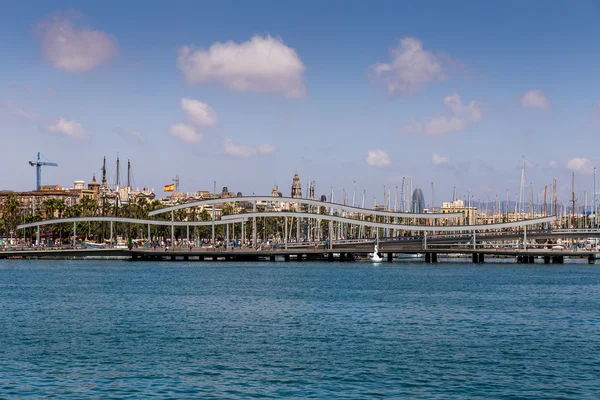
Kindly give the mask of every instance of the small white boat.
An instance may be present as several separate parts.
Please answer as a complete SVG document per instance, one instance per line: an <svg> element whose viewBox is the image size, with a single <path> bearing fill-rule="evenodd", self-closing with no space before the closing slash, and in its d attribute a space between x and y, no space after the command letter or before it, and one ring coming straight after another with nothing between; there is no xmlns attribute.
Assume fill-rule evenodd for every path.
<svg viewBox="0 0 600 400"><path fill-rule="evenodd" d="M382 261L382 257L379 255L378 250L378 246L379 245L375 244L373 253L370 253L369 256L369 260L374 263L379 263Z"/></svg>

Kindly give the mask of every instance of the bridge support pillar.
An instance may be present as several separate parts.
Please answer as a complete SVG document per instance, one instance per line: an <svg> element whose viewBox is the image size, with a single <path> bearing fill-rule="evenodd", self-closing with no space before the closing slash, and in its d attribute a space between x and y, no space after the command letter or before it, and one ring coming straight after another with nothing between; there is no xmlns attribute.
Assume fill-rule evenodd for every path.
<svg viewBox="0 0 600 400"><path fill-rule="evenodd" d="M285 222L284 239L284 249L287 249L288 247L288 217L284 217Z"/></svg>
<svg viewBox="0 0 600 400"><path fill-rule="evenodd" d="M275 261L276 259L275 255L271 255L270 257L270 261Z"/></svg>
<svg viewBox="0 0 600 400"><path fill-rule="evenodd" d="M433 263L437 263L438 261L438 254L436 253L432 253L431 256L431 262Z"/></svg>
<svg viewBox="0 0 600 400"><path fill-rule="evenodd" d="M427 252L426 254L425 252L425 262L427 263L431 263L431 253Z"/></svg>
<svg viewBox="0 0 600 400"><path fill-rule="evenodd" d="M559 262L559 256L552 256L552 263L554 264L558 264Z"/></svg>
<svg viewBox="0 0 600 400"><path fill-rule="evenodd" d="M477 260L479 260L478 253L474 253L476 252L472 253L472 263L476 263L480 262Z"/></svg>
<svg viewBox="0 0 600 400"><path fill-rule="evenodd" d="M333 262L334 260L333 253L331 252L329 253L328 254L328 260L329 262Z"/></svg>
<svg viewBox="0 0 600 400"><path fill-rule="evenodd" d="M478 256L478 263L484 263L485 261L485 254L483 253L479 253Z"/></svg>
<svg viewBox="0 0 600 400"><path fill-rule="evenodd" d="M550 256L547 255L543 257L544 261L544 264L550 264L550 260L551 260Z"/></svg>
<svg viewBox="0 0 600 400"><path fill-rule="evenodd" d="M588 258L588 264L595 264L595 256L593 255L589 255Z"/></svg>
<svg viewBox="0 0 600 400"><path fill-rule="evenodd" d="M389 252L388 254L387 252L387 260L388 262L392 262L393 260L393 253Z"/></svg>
<svg viewBox="0 0 600 400"><path fill-rule="evenodd" d="M284 261L286 262L290 262L290 255L288 254L287 253L284 257Z"/></svg>
<svg viewBox="0 0 600 400"><path fill-rule="evenodd" d="M204 261L205 259L203 255L199 255L198 257L198 261Z"/></svg>
<svg viewBox="0 0 600 400"><path fill-rule="evenodd" d="M340 254L340 261L344 262L345 260L346 262L346 253L342 252Z"/></svg>
<svg viewBox="0 0 600 400"><path fill-rule="evenodd" d="M302 262L304 258L304 255L302 254L298 254L297 257L297 261Z"/></svg>
<svg viewBox="0 0 600 400"><path fill-rule="evenodd" d="M534 264L535 263L535 259L536 257L532 255L529 255L529 262L530 264Z"/></svg>
<svg viewBox="0 0 600 400"><path fill-rule="evenodd" d="M226 247L225 245L226 250L229 250L230 241L229 238L229 224L226 224Z"/></svg>
<svg viewBox="0 0 600 400"><path fill-rule="evenodd" d="M184 261L189 261L189 256L188 255L184 255Z"/></svg>

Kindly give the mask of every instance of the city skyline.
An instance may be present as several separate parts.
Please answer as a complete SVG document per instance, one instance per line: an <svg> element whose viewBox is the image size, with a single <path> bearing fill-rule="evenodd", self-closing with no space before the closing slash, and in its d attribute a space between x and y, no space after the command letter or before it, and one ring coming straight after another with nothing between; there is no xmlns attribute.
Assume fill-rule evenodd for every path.
<svg viewBox="0 0 600 400"><path fill-rule="evenodd" d="M571 190L571 173L575 171L577 193L592 192L600 123L600 84L594 79L600 57L594 50L600 30L595 21L600 12L597 3L507 2L501 6L469 2L464 12L442 3L414 6L385 2L370 4L321 3L178 3L138 2L123 10L116 3L92 4L65 2L46 4L16 2L7 7L0 24L2 63L0 70L0 120L4 147L2 189L33 190L36 172L28 164L39 151L60 167L43 169L43 184L71 184L74 180L98 177L104 155L113 163L118 152L122 162L131 159L137 185L154 188L163 197L162 187L179 174L183 192L226 186L246 194L269 194L274 184L286 190L294 173L298 172L304 190L309 179L317 181L317 194L329 194L330 188L366 191L381 204L384 185L393 190L406 176L424 190L427 204L431 182L435 183L436 203L451 199L454 185L460 194L475 193L477 197L504 200L508 188L512 202L519 190L523 154L528 178L537 196L557 178L560 199L567 200Z"/></svg>

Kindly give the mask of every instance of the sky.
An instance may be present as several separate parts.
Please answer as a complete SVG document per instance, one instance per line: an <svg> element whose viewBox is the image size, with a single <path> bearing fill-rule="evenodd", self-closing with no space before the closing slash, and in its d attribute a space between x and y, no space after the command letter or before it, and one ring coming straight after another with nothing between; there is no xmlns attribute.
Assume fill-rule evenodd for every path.
<svg viewBox="0 0 600 400"><path fill-rule="evenodd" d="M276 183L283 195L290 195L293 173L298 172L305 192L308 179L315 180L317 195L334 193L339 202L345 189L350 203L356 186L356 201L383 202L384 187L394 192L404 178L423 190L430 205L434 183L436 204L452 199L454 187L460 199L470 194L476 200L514 198L520 187L522 164L536 199L556 178L559 198L569 199L573 171L578 199L582 204L585 190L591 196L600 140L600 3L593 1L414 2L282 1L130 1L126 2L32 1L3 1L0 16L0 189L30 190L35 188L35 170L27 164L39 153L60 166L43 168L42 183L71 187L74 180L100 178L103 156L107 158L112 183L115 179L115 159L131 160L135 187L153 188L163 197L162 187L179 175L182 191L212 190L214 185L245 194L268 195Z"/></svg>

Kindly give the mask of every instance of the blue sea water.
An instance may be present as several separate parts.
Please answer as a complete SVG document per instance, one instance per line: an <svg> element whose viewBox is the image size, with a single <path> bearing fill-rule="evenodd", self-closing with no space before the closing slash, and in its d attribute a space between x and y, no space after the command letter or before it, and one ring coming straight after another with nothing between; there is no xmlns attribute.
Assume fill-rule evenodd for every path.
<svg viewBox="0 0 600 400"><path fill-rule="evenodd" d="M600 267L586 264L536 265L450 263L434 265L413 262L373 265L362 263L153 263L118 261L44 261L0 260L0 398L73 398L402 398L600 398Z"/></svg>

